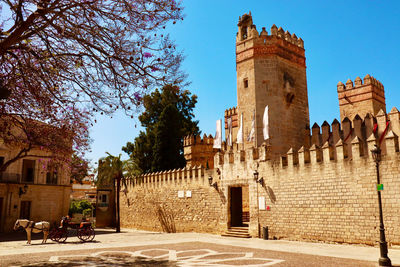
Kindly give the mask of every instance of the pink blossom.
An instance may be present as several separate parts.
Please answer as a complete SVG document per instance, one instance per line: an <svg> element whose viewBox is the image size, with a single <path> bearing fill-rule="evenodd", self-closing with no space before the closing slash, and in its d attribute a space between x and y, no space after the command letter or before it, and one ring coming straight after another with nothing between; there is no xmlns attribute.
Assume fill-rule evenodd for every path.
<svg viewBox="0 0 400 267"><path fill-rule="evenodd" d="M137 101L141 101L142 98L139 92L135 92L134 95L135 100Z"/></svg>
<svg viewBox="0 0 400 267"><path fill-rule="evenodd" d="M153 56L151 53L147 52L146 52L142 55L146 58L149 58Z"/></svg>

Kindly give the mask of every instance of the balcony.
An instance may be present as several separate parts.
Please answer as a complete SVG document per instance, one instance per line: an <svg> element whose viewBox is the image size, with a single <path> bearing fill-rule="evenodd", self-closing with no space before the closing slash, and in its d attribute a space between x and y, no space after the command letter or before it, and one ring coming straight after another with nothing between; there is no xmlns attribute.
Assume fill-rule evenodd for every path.
<svg viewBox="0 0 400 267"><path fill-rule="evenodd" d="M24 181L21 181L21 174L13 173L0 173L0 182L11 183L20 183Z"/></svg>

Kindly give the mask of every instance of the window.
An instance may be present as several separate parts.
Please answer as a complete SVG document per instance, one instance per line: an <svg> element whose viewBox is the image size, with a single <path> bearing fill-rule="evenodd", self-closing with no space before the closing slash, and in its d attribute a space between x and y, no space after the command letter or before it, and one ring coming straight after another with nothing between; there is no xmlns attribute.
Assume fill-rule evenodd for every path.
<svg viewBox="0 0 400 267"><path fill-rule="evenodd" d="M48 165L47 169L46 178L46 184L57 184L58 178L58 171L56 167L52 165Z"/></svg>
<svg viewBox="0 0 400 267"><path fill-rule="evenodd" d="M25 182L34 182L35 161L36 160L30 160L24 159L23 162L22 177L22 181Z"/></svg>
<svg viewBox="0 0 400 267"><path fill-rule="evenodd" d="M244 88L248 88L248 79L246 79L248 78L244 79Z"/></svg>
<svg viewBox="0 0 400 267"><path fill-rule="evenodd" d="M108 207L108 194L104 193L100 193L102 194L99 194L98 199L98 206L101 207Z"/></svg>
<svg viewBox="0 0 400 267"><path fill-rule="evenodd" d="M30 220L31 201L21 201L20 214L20 219L26 219Z"/></svg>
<svg viewBox="0 0 400 267"><path fill-rule="evenodd" d="M243 26L242 29L242 40L248 39L247 38L247 26Z"/></svg>

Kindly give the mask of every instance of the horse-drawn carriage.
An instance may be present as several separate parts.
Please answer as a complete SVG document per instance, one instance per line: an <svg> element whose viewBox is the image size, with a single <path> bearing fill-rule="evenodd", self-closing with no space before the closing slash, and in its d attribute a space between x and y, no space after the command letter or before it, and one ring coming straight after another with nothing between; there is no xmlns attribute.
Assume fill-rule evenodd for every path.
<svg viewBox="0 0 400 267"><path fill-rule="evenodd" d="M62 243L66 241L68 237L68 229L70 228L76 230L77 236L78 238L84 242L92 241L93 240L95 236L95 232L92 226L91 222L84 221L80 222L73 222L67 217L63 217L61 221L61 226L57 228L58 227L55 227L50 231L49 236L50 239L56 242Z"/></svg>

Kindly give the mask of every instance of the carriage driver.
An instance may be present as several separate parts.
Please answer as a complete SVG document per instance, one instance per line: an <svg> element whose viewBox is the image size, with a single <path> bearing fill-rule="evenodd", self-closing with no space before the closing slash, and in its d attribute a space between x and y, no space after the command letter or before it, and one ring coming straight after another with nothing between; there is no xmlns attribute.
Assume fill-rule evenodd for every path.
<svg viewBox="0 0 400 267"><path fill-rule="evenodd" d="M59 228L63 228L65 227L71 222L72 214L69 212L67 216L62 217Z"/></svg>

